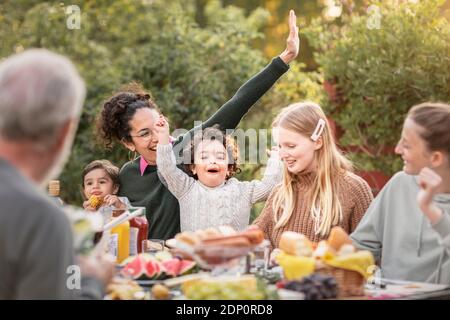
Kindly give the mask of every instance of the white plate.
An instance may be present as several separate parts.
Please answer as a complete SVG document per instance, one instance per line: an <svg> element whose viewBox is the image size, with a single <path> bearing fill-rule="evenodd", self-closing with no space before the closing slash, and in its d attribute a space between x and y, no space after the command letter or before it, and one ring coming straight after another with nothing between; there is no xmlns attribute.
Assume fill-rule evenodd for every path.
<svg viewBox="0 0 450 320"><path fill-rule="evenodd" d="M173 238L171 239L166 240L165 245L170 248L176 248L176 239Z"/></svg>

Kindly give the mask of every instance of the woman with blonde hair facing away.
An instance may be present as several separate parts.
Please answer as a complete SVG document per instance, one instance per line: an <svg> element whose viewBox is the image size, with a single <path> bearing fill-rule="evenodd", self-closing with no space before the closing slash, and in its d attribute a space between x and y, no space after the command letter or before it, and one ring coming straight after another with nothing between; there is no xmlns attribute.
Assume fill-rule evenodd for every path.
<svg viewBox="0 0 450 320"><path fill-rule="evenodd" d="M277 128L277 137L280 157L284 164L284 169L282 183L274 188L266 203L265 207L254 223L264 231L266 238L270 241L273 248L278 247L281 234L285 231L294 231L306 235L311 241L316 242L327 238L332 227L337 225L342 227L348 234L354 230L372 201L373 197L369 186L363 179L352 173L352 164L338 149L325 115L319 105L309 102L292 104L283 109L275 120L273 126Z"/></svg>

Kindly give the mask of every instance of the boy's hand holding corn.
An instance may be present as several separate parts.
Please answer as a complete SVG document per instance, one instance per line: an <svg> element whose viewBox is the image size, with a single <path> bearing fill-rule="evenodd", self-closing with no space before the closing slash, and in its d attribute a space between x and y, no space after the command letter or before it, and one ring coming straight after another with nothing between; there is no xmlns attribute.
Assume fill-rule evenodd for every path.
<svg viewBox="0 0 450 320"><path fill-rule="evenodd" d="M155 131L158 137L158 143L161 144L165 145L170 143L169 126L168 122L161 114L155 125Z"/></svg>

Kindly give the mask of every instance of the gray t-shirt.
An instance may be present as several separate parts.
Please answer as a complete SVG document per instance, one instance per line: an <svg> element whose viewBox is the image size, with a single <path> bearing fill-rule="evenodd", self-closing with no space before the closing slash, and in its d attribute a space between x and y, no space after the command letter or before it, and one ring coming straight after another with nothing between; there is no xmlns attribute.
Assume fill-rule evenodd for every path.
<svg viewBox="0 0 450 320"><path fill-rule="evenodd" d="M75 299L79 298L96 299L102 297L103 289L99 282L91 278L81 278L81 289L68 289L77 282L68 278L76 273L69 267L75 265L72 232L69 221L64 212L12 166L0 158L0 300L7 299Z"/></svg>

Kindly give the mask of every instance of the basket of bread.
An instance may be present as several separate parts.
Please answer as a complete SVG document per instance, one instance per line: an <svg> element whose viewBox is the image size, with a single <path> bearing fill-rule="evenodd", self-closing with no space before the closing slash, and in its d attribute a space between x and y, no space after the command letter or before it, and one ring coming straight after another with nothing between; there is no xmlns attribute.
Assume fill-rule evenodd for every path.
<svg viewBox="0 0 450 320"><path fill-rule="evenodd" d="M262 231L255 227L251 227L244 231L238 232L228 226L221 226L217 228L209 228L205 230L200 230L193 232L183 232L176 235L175 240L174 247L182 253L195 259L202 268L207 269L211 269L215 266L226 264L232 260L245 256L255 247L262 243L264 239L264 235Z"/></svg>
<svg viewBox="0 0 450 320"><path fill-rule="evenodd" d="M318 273L335 277L338 288L338 297L360 296L364 296L364 285L367 278L371 275L370 271L375 263L374 258L371 252L363 250L358 251L352 244L352 242L347 233L340 227L333 227L327 240L316 243L309 241L307 237L299 233L287 231L282 234L279 244L280 253L275 258L278 263L283 269L284 275L287 280L297 280L314 273Z"/></svg>

